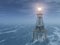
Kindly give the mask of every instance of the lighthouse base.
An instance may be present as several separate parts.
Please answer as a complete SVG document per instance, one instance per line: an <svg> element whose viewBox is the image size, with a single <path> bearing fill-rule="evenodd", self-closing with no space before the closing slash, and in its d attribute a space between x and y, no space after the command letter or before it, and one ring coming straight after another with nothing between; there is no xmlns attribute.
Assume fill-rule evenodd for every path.
<svg viewBox="0 0 60 45"><path fill-rule="evenodd" d="M40 41L40 42L44 41L47 37L46 36L46 32L44 30L40 31L38 31L34 30L33 35L33 41Z"/></svg>

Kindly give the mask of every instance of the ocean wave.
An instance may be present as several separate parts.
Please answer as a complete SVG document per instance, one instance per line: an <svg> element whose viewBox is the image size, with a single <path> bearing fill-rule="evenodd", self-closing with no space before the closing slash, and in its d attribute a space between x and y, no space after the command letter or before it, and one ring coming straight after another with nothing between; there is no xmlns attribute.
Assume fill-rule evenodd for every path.
<svg viewBox="0 0 60 45"><path fill-rule="evenodd" d="M53 34L49 35L49 39L50 41L48 45L59 45L60 43L59 44L60 38L60 31L59 33L60 29L60 28L56 27L52 27L56 30L53 31Z"/></svg>
<svg viewBox="0 0 60 45"><path fill-rule="evenodd" d="M59 45L60 43L60 31L59 33L60 29L60 28L52 26L50 27L54 28L54 31L51 32L54 34L48 35L47 36L47 37L49 41L50 42L46 45ZM34 42L29 43L31 42L29 42L24 45L33 45L38 41L34 41ZM50 29L50 31L51 31L51 30Z"/></svg>
<svg viewBox="0 0 60 45"><path fill-rule="evenodd" d="M1 44L3 42L7 40L5 39L4 39L0 41Z"/></svg>
<svg viewBox="0 0 60 45"><path fill-rule="evenodd" d="M15 31L17 30L12 30L12 31L0 32L0 34L11 33L17 32Z"/></svg>

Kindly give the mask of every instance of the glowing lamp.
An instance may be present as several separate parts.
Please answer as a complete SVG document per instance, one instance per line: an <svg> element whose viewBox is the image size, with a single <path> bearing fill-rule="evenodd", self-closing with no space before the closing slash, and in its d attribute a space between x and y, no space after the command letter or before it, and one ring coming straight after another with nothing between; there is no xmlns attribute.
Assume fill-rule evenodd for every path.
<svg viewBox="0 0 60 45"><path fill-rule="evenodd" d="M42 11L42 8L37 8L37 11Z"/></svg>

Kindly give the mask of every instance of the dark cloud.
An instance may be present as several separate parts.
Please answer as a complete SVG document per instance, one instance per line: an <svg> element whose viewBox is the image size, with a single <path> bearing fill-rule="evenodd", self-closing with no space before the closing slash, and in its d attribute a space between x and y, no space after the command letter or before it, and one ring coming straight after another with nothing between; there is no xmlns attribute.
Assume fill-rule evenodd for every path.
<svg viewBox="0 0 60 45"><path fill-rule="evenodd" d="M48 9L46 10L48 10L48 14L53 13L55 13L60 12L59 9L60 11L60 0L0 0L0 11L5 11L12 12L16 11L14 12L18 12L20 9L24 9L23 10L28 11L26 10L25 9L31 9L32 8L32 4L34 6L33 4L37 3L41 3L42 1L42 3L47 5ZM23 12L24 12L25 11L23 11ZM18 10L18 11L17 11L17 10Z"/></svg>
<svg viewBox="0 0 60 45"><path fill-rule="evenodd" d="M0 0L0 20L1 20L2 17L2 21L0 21L0 22L4 22L5 23L6 21L8 22L8 21L11 21L12 19L15 20L16 22L21 20L22 21L22 19L28 19L30 21L33 20L34 15L32 10L34 8L35 4L39 3L39 4L42 3L45 6L45 5L48 5L46 6L47 9L46 10L47 10L47 13L46 13L47 14L46 17L49 17L47 19L45 18L46 20L51 21L51 20L54 21L54 20L56 17L60 17L58 15L60 15L60 0ZM17 19L19 17L19 20ZM58 18L57 20L60 19ZM11 18L12 17L12 19ZM18 15L19 15L19 16ZM57 15L57 16L56 15ZM25 16L25 17L24 17ZM15 17L15 18L14 17ZM16 18L17 17L17 18ZM55 18L54 17L55 17ZM14 18L14 19L13 19ZM22 18L22 19L21 19ZM53 19L54 18L54 19ZM6 20L5 19L6 19ZM10 20L9 19L10 19ZM29 19L30 19L30 20ZM52 20L53 19L53 20ZM8 20L8 21L7 21ZM17 20L17 21L16 21ZM14 21L13 22L14 22Z"/></svg>

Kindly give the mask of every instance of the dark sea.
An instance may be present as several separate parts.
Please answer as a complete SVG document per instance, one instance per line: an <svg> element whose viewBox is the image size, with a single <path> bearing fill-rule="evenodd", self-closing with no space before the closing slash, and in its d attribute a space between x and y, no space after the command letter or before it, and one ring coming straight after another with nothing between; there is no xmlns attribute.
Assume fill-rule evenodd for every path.
<svg viewBox="0 0 60 45"><path fill-rule="evenodd" d="M40 44L36 44L36 42L31 42L32 39L33 30L34 30L35 26L34 24L20 24L20 25L19 24L15 24L13 25L13 24L10 25L10 24L9 25L8 24L0 24L0 45L40 45ZM47 37L48 37L49 43L46 43L46 45L60 45L60 25L47 25L45 27L47 31ZM30 42L31 42L31 43Z"/></svg>

